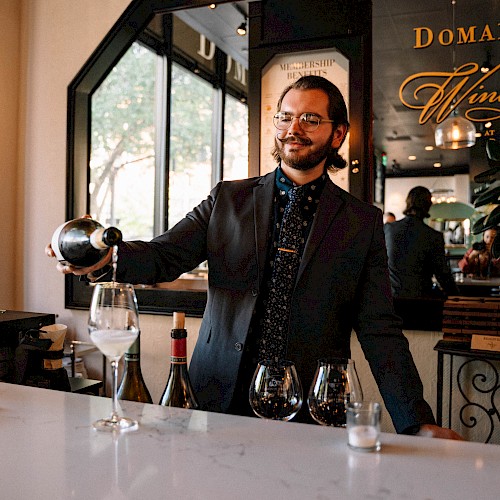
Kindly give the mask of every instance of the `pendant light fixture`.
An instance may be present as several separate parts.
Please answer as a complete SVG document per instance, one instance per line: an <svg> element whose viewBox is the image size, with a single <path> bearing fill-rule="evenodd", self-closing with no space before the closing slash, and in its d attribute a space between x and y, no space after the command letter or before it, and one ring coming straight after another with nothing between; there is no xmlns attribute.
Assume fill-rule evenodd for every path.
<svg viewBox="0 0 500 500"><path fill-rule="evenodd" d="M469 120L459 115L455 106L450 116L438 125L435 130L435 140L436 146L445 149L457 149L474 146L476 140L476 129L474 124ZM455 10L456 0L452 0L453 26L453 33L455 33ZM455 45L452 49L453 61L453 69L456 70Z"/></svg>
<svg viewBox="0 0 500 500"><path fill-rule="evenodd" d="M452 113L453 114L437 126L435 130L435 140L436 146L445 149L457 149L474 146L476 140L476 129L473 123L465 118L459 115L457 109L455 108Z"/></svg>

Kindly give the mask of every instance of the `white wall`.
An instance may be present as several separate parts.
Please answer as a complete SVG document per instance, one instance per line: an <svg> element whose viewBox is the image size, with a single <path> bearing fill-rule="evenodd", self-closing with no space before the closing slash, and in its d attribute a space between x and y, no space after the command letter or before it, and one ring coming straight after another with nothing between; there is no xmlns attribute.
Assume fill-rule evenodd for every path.
<svg viewBox="0 0 500 500"><path fill-rule="evenodd" d="M17 246L17 256L0 244L0 270L17 266L16 276L10 281L22 283L22 295L15 308L28 311L57 313L59 322L69 325L68 337L88 340L86 325L87 311L64 310L64 278L56 271L54 261L44 256L44 247L49 241L53 230L64 221L66 193L66 122L67 86L128 4L129 0L22 0L22 20L18 32L22 35L20 101L20 160L11 168L9 176L21 175L23 180L14 194L2 184L1 197L8 201L5 213L20 220L13 239ZM144 377L156 403L159 399L167 379L170 342L171 316L141 315L142 341L142 362ZM435 357L432 351L434 340L426 335L425 347L419 361L419 369L426 387L426 394L431 395L435 385ZM361 354L355 350L366 393L377 397ZM12 73L15 81L17 70L15 61L0 65L0 85L1 89ZM201 320L188 318L189 343L188 350L191 354ZM0 15L4 13L3 7L8 4L14 11L9 17L16 20L15 6L18 0L1 0ZM91 372L100 368L99 355L91 355L87 359ZM10 143L15 145L17 130L15 119L16 113L11 111L14 132L10 132ZM18 53L15 33L10 35L11 54ZM12 199L15 195L24 202L18 207ZM413 185L399 188L404 196ZM390 210L398 212L397 207L386 206ZM5 274L1 272L3 289ZM9 90L12 94L16 98L16 90ZM2 235L14 233L2 231Z"/></svg>
<svg viewBox="0 0 500 500"><path fill-rule="evenodd" d="M20 37L22 47L20 92L21 98L19 121L21 125L19 162L11 167L9 177L23 176L18 190L11 188L15 180L4 183L4 173L2 168L0 207L7 206L2 212L2 234L13 235L8 241L11 246L0 245L1 282L0 292L13 297L13 283L22 283L18 302L4 301L0 294L0 307L36 312L50 312L58 315L58 321L69 325L68 337L88 340L86 325L87 311L64 310L64 277L55 270L55 262L45 256L44 249L53 231L65 218L66 188L66 126L67 86L128 5L130 0L22 0L1 0L0 7L2 17L8 5L14 12L16 4L22 5L16 31L10 35L10 55L19 54L16 37ZM159 400L166 381L170 348L171 317L145 315L141 316L143 367L144 376L155 401ZM6 83L18 88L16 62L7 61L0 65L0 91L5 88ZM190 353L200 321L188 318L187 327L192 333L189 348ZM14 118L5 122L11 125L8 149L15 146L17 131L14 114ZM88 358L90 371L101 368L99 356L91 354ZM5 220L15 219L10 213L19 219L18 229L4 230ZM2 30L1 48L7 45L6 31ZM8 273L19 262L17 276ZM17 208L13 198L25 201ZM14 258L14 243L19 254ZM9 14L10 18L16 19L16 12Z"/></svg>

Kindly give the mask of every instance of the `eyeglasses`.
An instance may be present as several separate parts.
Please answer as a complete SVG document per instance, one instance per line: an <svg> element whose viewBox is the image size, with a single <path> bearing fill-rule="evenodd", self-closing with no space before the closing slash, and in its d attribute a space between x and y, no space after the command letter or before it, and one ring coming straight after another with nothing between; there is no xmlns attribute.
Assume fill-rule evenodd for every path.
<svg viewBox="0 0 500 500"><path fill-rule="evenodd" d="M299 124L303 131L308 132L312 132L318 129L319 125L323 122L333 123L333 120L324 119L317 115L313 113L304 113L299 116L294 116L290 113L286 112L279 112L274 115L273 120L274 126L279 130L288 130L290 127L294 118L298 118Z"/></svg>

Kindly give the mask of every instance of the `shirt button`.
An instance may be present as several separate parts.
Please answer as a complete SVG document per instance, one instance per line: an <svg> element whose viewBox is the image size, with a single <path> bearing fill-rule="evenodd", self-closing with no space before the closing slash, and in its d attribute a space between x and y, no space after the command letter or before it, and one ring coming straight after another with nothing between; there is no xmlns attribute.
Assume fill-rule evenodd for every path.
<svg viewBox="0 0 500 500"><path fill-rule="evenodd" d="M243 344L239 342L236 342L234 345L235 350L238 351L242 351L243 347Z"/></svg>

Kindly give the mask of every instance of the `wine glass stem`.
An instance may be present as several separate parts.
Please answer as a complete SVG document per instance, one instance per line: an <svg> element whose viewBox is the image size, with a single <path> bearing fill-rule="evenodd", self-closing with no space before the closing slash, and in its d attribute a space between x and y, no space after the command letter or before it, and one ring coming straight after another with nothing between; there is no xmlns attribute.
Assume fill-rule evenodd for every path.
<svg viewBox="0 0 500 500"><path fill-rule="evenodd" d="M112 375L112 411L111 418L113 421L117 421L119 417L117 409L118 408L117 397L117 389L118 367L118 362L114 360L111 361Z"/></svg>

